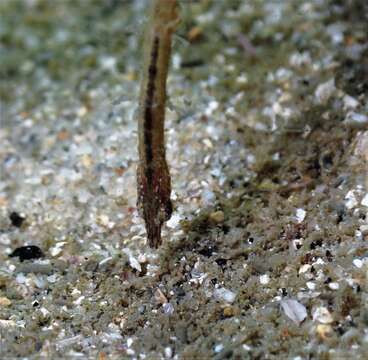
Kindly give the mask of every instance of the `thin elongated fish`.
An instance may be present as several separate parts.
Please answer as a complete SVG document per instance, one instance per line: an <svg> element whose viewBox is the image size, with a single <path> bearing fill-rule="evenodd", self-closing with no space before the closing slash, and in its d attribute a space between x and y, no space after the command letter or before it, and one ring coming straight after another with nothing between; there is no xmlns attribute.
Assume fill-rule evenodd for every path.
<svg viewBox="0 0 368 360"><path fill-rule="evenodd" d="M139 161L137 172L138 196L138 209L146 224L148 242L151 247L157 248L161 243L161 228L164 222L170 218L172 213L172 205L170 197L171 189L171 179L165 155L164 130L166 91L166 82L168 71L171 49L172 34L179 23L177 0L153 0L152 5L150 23L146 30L144 62L138 115Z"/></svg>

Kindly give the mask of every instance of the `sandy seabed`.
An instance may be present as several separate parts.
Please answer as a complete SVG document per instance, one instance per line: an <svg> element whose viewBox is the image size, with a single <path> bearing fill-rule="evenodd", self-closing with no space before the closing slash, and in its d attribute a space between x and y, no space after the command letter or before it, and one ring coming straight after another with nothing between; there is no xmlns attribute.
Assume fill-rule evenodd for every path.
<svg viewBox="0 0 368 360"><path fill-rule="evenodd" d="M51 0L1 0L0 5L0 102L0 358L5 359L21 358L162 359L364 359L368 352L368 251L368 181L368 41L366 29L368 9L365 1L182 1L181 9L183 20L174 43L171 69L168 81L167 152L172 179L175 212L163 231L164 244L158 251L147 248L144 225L136 210L137 129L135 118L141 68L141 34L144 27L147 1ZM19 250L22 246L33 246L26 255Z"/></svg>

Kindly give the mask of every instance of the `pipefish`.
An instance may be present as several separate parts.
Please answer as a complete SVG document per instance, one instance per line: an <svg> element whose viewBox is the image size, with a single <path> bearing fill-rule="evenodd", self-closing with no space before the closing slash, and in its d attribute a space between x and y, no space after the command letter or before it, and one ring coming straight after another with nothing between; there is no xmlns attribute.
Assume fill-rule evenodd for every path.
<svg viewBox="0 0 368 360"><path fill-rule="evenodd" d="M170 198L171 190L171 180L165 154L164 126L166 95L166 82L168 71L171 51L172 35L180 21L177 0L153 0L152 3L150 19L145 36L143 73L141 82L138 115L138 142L139 162L137 170L137 190L138 194L137 207L145 222L149 247L157 248L161 243L161 228L164 222L170 219L172 212L172 203Z"/></svg>

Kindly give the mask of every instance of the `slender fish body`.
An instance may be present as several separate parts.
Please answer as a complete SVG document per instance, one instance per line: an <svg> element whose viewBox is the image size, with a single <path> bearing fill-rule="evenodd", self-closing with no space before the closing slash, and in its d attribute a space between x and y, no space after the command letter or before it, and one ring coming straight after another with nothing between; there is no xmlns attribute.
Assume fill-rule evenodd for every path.
<svg viewBox="0 0 368 360"><path fill-rule="evenodd" d="M165 155L164 128L166 95L166 85L171 49L172 35L179 21L177 0L153 0L152 5L150 22L145 35L145 51L138 116L139 150L139 162L137 171L138 197L138 209L146 224L148 242L151 247L157 248L161 243L161 228L164 222L170 218L172 213L172 205L170 197L171 189L171 179Z"/></svg>

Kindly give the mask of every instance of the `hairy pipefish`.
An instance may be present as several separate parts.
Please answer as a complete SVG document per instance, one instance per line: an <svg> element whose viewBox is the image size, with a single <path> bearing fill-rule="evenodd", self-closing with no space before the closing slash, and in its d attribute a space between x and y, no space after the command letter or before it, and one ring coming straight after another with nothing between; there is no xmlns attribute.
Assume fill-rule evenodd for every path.
<svg viewBox="0 0 368 360"><path fill-rule="evenodd" d="M161 243L161 228L164 222L170 218L172 213L172 205L170 197L171 189L171 179L165 155L164 129L166 94L166 85L171 49L171 37L179 21L177 0L153 0L152 5L150 22L145 34L145 48L143 72L142 77L138 116L138 140L139 162L137 170L138 209L145 222L148 242L151 247L157 248Z"/></svg>

